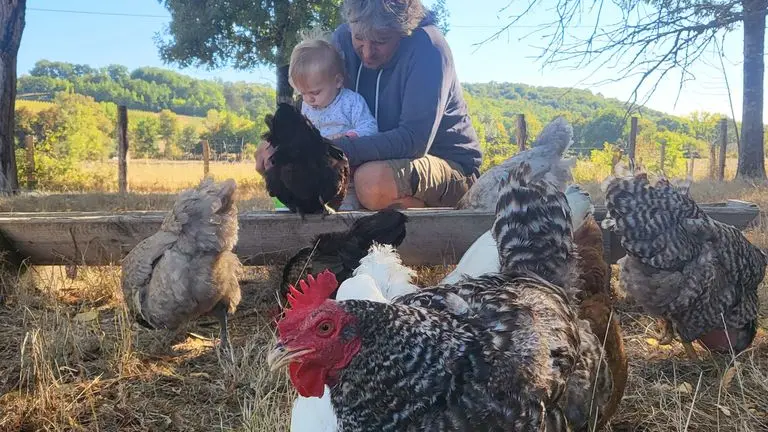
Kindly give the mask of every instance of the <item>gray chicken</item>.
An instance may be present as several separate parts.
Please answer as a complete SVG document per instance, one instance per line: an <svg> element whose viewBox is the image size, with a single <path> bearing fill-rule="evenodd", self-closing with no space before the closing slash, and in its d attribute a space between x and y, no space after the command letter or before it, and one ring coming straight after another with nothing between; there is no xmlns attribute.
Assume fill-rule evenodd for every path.
<svg viewBox="0 0 768 432"><path fill-rule="evenodd" d="M613 229L619 236L628 254L618 262L620 266L620 280L627 291L651 314L661 318L664 332L661 343L669 343L672 338L670 324L675 327L689 356L696 358L691 342L696 339L712 351L727 352L732 348L739 353L750 345L756 333L758 304L757 289L764 277L766 268L766 255L749 241L737 228L709 218L688 195L687 190L672 185L665 179L659 180L654 188L650 185L646 173L633 176L610 178L604 184L608 212L602 226Z"/></svg>
<svg viewBox="0 0 768 432"><path fill-rule="evenodd" d="M544 128L533 143L531 148L516 154L498 165L488 170L478 179L457 204L456 209L468 209L488 211L495 209L499 195L499 185L502 180L507 178L508 174L513 167L519 166L524 162L530 167L533 180L544 178L558 187L561 192L572 179L571 169L576 160L572 158L563 158L563 155L572 144L573 128L564 117L557 117L548 124Z"/></svg>
<svg viewBox="0 0 768 432"><path fill-rule="evenodd" d="M235 201L236 182L230 179L217 184L207 177L196 188L183 191L164 220L160 230L134 247L122 262L122 288L127 305L139 323L147 328L176 330L189 321L207 314L215 316L219 320L221 344L225 347L230 347L227 331L227 315L234 312L241 298L238 276L241 266L239 259L232 251L238 239L238 222Z"/></svg>

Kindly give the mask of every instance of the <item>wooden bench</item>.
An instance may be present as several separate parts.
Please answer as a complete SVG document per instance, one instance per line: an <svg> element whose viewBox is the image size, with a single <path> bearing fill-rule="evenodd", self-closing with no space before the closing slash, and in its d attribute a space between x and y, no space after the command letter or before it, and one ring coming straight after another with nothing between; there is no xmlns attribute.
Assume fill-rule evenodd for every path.
<svg viewBox="0 0 768 432"><path fill-rule="evenodd" d="M115 265L138 243L158 230L166 212L146 212L100 213L67 212L45 213L0 213L0 247L32 265ZM318 233L346 230L353 220L370 213L364 212L346 212L324 217L312 215L302 221L298 215L285 212L260 211L239 213L240 231L236 252L246 265L281 264L285 258L300 248L309 245ZM494 214L467 210L441 209L404 210L409 217L406 239L399 250L406 265L448 265L457 263L469 246L492 225ZM712 218L745 229L759 214L758 206L748 202L731 200L724 203L705 204L701 206ZM613 264L625 254L617 237L604 231L606 258ZM597 206L595 218L600 221L605 215L605 208Z"/></svg>

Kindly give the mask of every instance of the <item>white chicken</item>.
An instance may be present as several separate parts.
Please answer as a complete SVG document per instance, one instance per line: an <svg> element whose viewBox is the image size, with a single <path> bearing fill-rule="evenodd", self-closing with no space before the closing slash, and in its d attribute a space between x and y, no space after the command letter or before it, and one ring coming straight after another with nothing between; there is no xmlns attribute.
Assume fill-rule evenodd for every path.
<svg viewBox="0 0 768 432"><path fill-rule="evenodd" d="M352 277L341 283L336 295L336 301L357 299L387 303L396 297L417 291L418 287L410 282L416 272L402 264L400 257L393 246L374 243L365 257L360 260L360 266L355 269ZM335 432L337 428L337 420L331 403L329 386L325 385L323 396L319 398L298 396L293 405L290 430L294 432Z"/></svg>

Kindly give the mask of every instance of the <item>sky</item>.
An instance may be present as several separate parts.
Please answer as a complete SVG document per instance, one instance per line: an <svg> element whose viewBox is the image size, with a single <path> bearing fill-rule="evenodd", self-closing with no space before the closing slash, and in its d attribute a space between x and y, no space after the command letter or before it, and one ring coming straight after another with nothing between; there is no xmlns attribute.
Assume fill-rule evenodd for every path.
<svg viewBox="0 0 768 432"><path fill-rule="evenodd" d="M19 76L27 73L39 59L85 64L95 67L121 63L131 69L146 66L164 67L198 78L256 82L275 85L274 70L266 67L245 71L228 68L209 70L202 68L179 68L160 59L154 36L162 32L170 19L168 11L156 0L28 0L26 22L18 59ZM537 57L545 40L534 32L538 24L548 21L554 11L543 9L536 11L494 40L478 45L510 22L512 13L521 11L527 3L520 0L447 0L450 30L446 37L451 48L459 77L462 82L481 83L493 81L522 83L527 85L582 88L624 101L629 99L637 81L633 78L607 83L603 81L621 78L614 69L604 68L594 74L590 68L576 68L565 66L545 66ZM686 115L696 110L730 114L728 92L724 80L724 73L730 86L736 118L741 116L742 73L741 69L742 31L739 27L726 38L722 69L720 57L708 52L692 71L696 78L686 84L682 93L678 96L679 75L666 77L646 105L651 108L677 115ZM577 35L589 28L589 12L573 30ZM768 122L768 111L763 119ZM555 3L544 0L545 5ZM428 6L432 0L424 0Z"/></svg>

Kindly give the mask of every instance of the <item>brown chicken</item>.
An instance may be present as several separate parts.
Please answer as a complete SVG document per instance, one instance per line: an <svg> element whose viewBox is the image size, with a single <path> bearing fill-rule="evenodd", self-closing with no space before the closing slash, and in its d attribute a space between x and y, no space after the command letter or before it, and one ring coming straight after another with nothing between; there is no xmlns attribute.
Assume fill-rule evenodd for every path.
<svg viewBox="0 0 768 432"><path fill-rule="evenodd" d="M758 248L750 243L739 229L709 218L688 195L688 188L675 186L663 178L651 187L646 173L633 176L610 178L604 184L608 213L603 223L604 228L612 228L619 236L628 255L619 260L621 281L626 290L651 314L664 320L677 331L690 357L697 358L690 342L697 340L712 351L740 353L750 345L756 334L758 302L757 289L765 275L767 256ZM661 341L671 340L671 334Z"/></svg>
<svg viewBox="0 0 768 432"><path fill-rule="evenodd" d="M578 256L577 266L582 287L582 297L578 307L579 318L588 321L592 331L600 342L604 344L606 361L611 371L613 382L611 397L602 409L602 414L595 430L600 430L615 413L623 396L628 376L628 362L624 347L621 329L618 318L612 310L612 299L610 293L610 266L604 259L602 231L592 215L588 215L581 226L574 233L574 241Z"/></svg>

